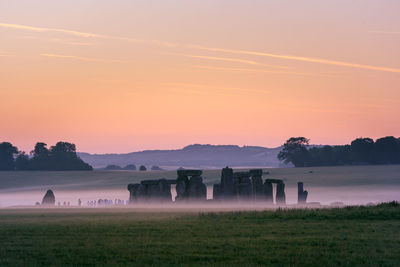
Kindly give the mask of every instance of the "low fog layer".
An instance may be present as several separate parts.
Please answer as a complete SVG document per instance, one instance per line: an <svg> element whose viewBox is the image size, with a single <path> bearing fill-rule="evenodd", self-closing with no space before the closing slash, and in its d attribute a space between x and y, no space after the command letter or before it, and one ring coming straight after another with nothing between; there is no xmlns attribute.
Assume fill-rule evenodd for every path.
<svg viewBox="0 0 400 267"><path fill-rule="evenodd" d="M329 205L335 202L342 202L347 205L363 205L371 203L375 203L391 201L395 200L400 202L400 186L360 186L356 187L352 186L330 187L319 187L305 186L309 193L307 202L319 202L323 205ZM112 205L106 206L125 206L129 198L129 192L126 190L81 190L74 191L58 190L54 190L56 201L56 206L64 206L64 201L66 206L68 206L68 201L70 206L78 206L78 199L80 199L83 207L90 206L89 202L96 201L96 207L98 207L97 202L100 199L112 200ZM22 190L24 191L6 190L0 190L0 207L21 206L33 206L37 202L41 202L46 190L29 190ZM286 192L287 204L297 204L297 187L286 187ZM235 207L253 206L258 208L267 206L262 203L253 204L249 203L230 202L232 203L224 203L224 206ZM212 186L207 186L207 198L212 199ZM143 204L136 204L131 207L145 207L160 206L152 204L147 205ZM173 187L171 190L173 200L177 193ZM115 205L116 200L123 201L124 205ZM207 206L214 203L207 202Z"/></svg>

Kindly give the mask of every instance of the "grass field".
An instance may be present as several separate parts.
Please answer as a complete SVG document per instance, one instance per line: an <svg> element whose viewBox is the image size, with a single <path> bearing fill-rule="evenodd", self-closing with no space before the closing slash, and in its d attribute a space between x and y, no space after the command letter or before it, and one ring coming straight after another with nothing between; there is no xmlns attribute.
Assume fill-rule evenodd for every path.
<svg viewBox="0 0 400 267"><path fill-rule="evenodd" d="M173 179L177 178L176 171L150 171L146 172L132 171L55 172L29 171L18 171L16 172L0 172L0 206L25 205L33 205L36 201L40 201L47 189L51 189L55 192L57 200L64 201L69 201L76 204L79 197L84 201L101 198L115 198L128 199L127 184L138 182L145 179L158 179L163 177ZM287 200L291 203L295 203L297 196L297 182L302 180L309 193L309 200L321 202L327 204L337 201L341 201L350 204L365 204L369 202L375 202L396 200L400 202L400 165L360 166L301 168L284 168L264 169L270 173L266 174L262 178L271 178L284 179L286 186ZM203 174L204 182L209 186L220 181L221 170L205 170ZM107 194L107 190L115 190ZM31 192L31 198L28 197Z"/></svg>
<svg viewBox="0 0 400 267"><path fill-rule="evenodd" d="M155 266L174 265L189 266L212 265L226 266L230 265L323 266L400 266L400 208L398 204L392 203L369 207L349 207L341 209L306 210L286 210L249 212L200 213L194 210L189 211L116 209L0 209L0 266L13 266L108 265L151 265Z"/></svg>
<svg viewBox="0 0 400 267"><path fill-rule="evenodd" d="M91 171L82 172L75 171L59 172L37 171L16 171L12 172L2 171L0 174L0 190L44 186L56 186L62 189L94 189L125 189L128 183L132 183L139 182L146 179L157 179L161 178L176 179L177 176L176 171L149 171L145 172L135 171ZM374 166L355 166L333 167L293 168L281 168L263 169L270 173L263 178L284 179L286 184L290 186L295 184L300 180L308 184L315 186L341 186L364 185L400 185L400 165L376 165ZM221 170L205 170L202 175L205 183L211 185L220 181Z"/></svg>

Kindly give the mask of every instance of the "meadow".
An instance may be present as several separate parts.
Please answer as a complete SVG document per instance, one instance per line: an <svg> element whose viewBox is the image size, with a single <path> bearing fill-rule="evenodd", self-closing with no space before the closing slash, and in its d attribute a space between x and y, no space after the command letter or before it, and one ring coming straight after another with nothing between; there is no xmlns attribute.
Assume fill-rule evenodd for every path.
<svg viewBox="0 0 400 267"><path fill-rule="evenodd" d="M74 266L78 265L95 266L115 265L154 266L244 266L270 265L275 266L398 266L400 259L400 205L393 202L370 207L352 207L314 210L290 210L231 212L201 212L197 210L147 210L122 208L117 209L56 208L0 209L0 266Z"/></svg>
<svg viewBox="0 0 400 267"><path fill-rule="evenodd" d="M163 177L169 179L176 179L177 176L176 171L112 171L96 170L94 171L4 171L0 172L0 190L44 186L55 186L61 189L116 189L125 188L128 183L136 183L148 179L158 179ZM282 179L288 184L294 184L300 180L308 184L315 186L372 185L376 184L383 185L400 185L400 165L370 165L368 166L311 167L309 168L275 168L263 169L269 174L264 174L263 178ZM221 170L205 170L202 176L206 184L211 185L220 181Z"/></svg>
<svg viewBox="0 0 400 267"><path fill-rule="evenodd" d="M64 172L26 171L0 172L0 207L19 205L32 205L36 202L40 201L47 189L51 189L55 192L56 198L61 201L69 201L76 205L78 198L82 199L84 204L88 200L103 198L113 198L128 199L127 187L128 183L136 183L146 179L158 179L164 177L170 179L176 179L176 171L109 171L98 170L78 172L74 171ZM337 201L341 201L347 204L366 204L370 202L378 202L396 200L400 202L400 165L377 165L375 166L315 167L311 168L278 168L264 169L263 178L283 179L286 185L286 195L289 203L295 203L297 196L297 182L302 180L309 193L309 201L314 201L326 204ZM212 185L220 181L221 170L205 170L202 176L205 182L209 187L209 197L211 197Z"/></svg>

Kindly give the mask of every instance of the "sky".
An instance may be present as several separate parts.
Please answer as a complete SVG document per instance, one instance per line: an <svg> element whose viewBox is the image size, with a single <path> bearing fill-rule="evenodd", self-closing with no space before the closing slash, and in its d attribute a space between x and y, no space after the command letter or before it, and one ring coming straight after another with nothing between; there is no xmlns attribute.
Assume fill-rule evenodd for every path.
<svg viewBox="0 0 400 267"><path fill-rule="evenodd" d="M75 143L79 151L95 153L121 153L147 149L173 149L196 143L207 144L231 144L276 147L292 136L306 136L314 144L345 144L358 137L378 138L389 135L400 136L400 1L340 0L331 1L309 0L244 1L232 0L173 1L83 0L0 0L0 141L10 141L21 150L29 152L38 141L52 145L61 140Z"/></svg>

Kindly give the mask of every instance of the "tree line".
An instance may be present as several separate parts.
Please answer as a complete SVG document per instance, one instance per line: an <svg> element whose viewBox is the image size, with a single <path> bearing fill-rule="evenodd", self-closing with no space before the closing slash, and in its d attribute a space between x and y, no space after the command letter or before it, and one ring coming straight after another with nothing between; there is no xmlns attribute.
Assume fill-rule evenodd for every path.
<svg viewBox="0 0 400 267"><path fill-rule="evenodd" d="M0 145L0 170L45 170L50 171L73 170L93 170L92 166L91 166L78 157L76 151L76 147L74 144L66 142L59 142L54 146L47 148L47 144L39 142L35 145L34 149L29 155L22 151L19 151L17 147L8 142L2 142Z"/></svg>
<svg viewBox="0 0 400 267"><path fill-rule="evenodd" d="M323 146L309 146L309 139L302 137L292 137L286 141L278 155L278 159L286 163L291 163L296 167L319 166L357 165L386 164L400 164L400 138L396 138L392 136L389 136L380 138L375 141L370 138L358 138L354 140L348 145L341 145L331 146L327 145Z"/></svg>

